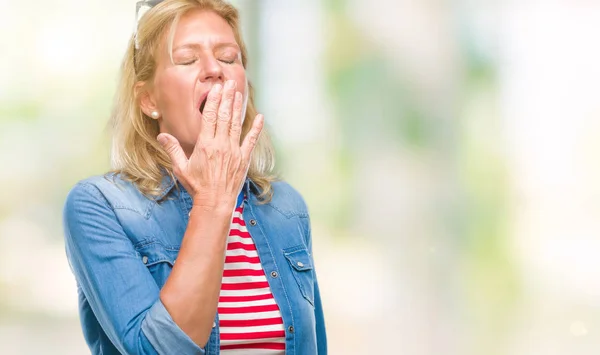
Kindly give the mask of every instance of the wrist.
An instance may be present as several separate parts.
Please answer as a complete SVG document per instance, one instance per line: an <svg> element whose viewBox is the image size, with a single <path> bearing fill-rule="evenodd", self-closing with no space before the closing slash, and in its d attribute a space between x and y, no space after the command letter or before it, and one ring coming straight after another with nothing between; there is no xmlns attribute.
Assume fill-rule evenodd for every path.
<svg viewBox="0 0 600 355"><path fill-rule="evenodd" d="M208 201L200 199L193 199L192 207L192 211L197 211L217 215L231 215L235 207L236 201L237 200L223 199L216 201Z"/></svg>

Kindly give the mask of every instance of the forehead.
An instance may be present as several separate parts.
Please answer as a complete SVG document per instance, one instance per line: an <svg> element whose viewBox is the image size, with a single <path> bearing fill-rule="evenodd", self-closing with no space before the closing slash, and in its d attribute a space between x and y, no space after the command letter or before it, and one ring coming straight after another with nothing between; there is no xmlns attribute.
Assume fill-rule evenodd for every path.
<svg viewBox="0 0 600 355"><path fill-rule="evenodd" d="M173 43L173 47L188 43L203 43L219 41L228 41L235 42L235 38L233 30L226 20L214 12L206 10L192 10L181 17L174 30Z"/></svg>

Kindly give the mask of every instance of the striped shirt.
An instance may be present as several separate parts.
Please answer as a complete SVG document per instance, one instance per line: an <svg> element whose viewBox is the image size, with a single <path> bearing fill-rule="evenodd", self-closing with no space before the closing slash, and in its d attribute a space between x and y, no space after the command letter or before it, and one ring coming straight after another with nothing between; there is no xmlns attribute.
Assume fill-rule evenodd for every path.
<svg viewBox="0 0 600 355"><path fill-rule="evenodd" d="M227 248L222 282L218 306L221 352L225 354L240 354L249 355L268 354L272 355L285 353L285 332L282 318L279 308L274 299L258 256L256 248L243 219L243 204L239 204L234 213L227 244Z"/></svg>

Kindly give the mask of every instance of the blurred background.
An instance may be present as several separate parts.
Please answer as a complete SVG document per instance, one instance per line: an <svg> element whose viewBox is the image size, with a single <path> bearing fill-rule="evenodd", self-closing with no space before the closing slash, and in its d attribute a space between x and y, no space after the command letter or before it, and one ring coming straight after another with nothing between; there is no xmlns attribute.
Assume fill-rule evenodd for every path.
<svg viewBox="0 0 600 355"><path fill-rule="evenodd" d="M435 0L237 0L250 53L249 75L257 90L259 110L264 113L278 150L278 172L304 195L311 211L316 265L326 312L330 354L555 355L597 354L600 349L600 105L600 0L515 1ZM109 137L106 129L120 61L134 27L135 0L74 0L16 1L0 0L0 211L0 354L87 354L78 319L75 283L65 257L61 222L62 208L67 192L79 180L109 170Z"/></svg>

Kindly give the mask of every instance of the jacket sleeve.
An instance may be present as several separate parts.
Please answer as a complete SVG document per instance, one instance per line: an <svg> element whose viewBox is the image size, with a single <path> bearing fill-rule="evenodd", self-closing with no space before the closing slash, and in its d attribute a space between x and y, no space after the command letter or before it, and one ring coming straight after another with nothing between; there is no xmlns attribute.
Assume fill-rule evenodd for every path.
<svg viewBox="0 0 600 355"><path fill-rule="evenodd" d="M315 267L314 272L314 297L315 315L316 325L317 347L318 355L327 355L327 342L325 322L323 309L318 282ZM307 216L306 221L306 240L309 252L313 256L312 247L312 232L311 227L310 218L311 217ZM314 259L313 264L314 266Z"/></svg>
<svg viewBox="0 0 600 355"><path fill-rule="evenodd" d="M314 288L315 296L315 315L316 323L317 345L318 355L327 355L327 341L325 325L323 309L320 294L318 283L315 275L315 283Z"/></svg>
<svg viewBox="0 0 600 355"><path fill-rule="evenodd" d="M204 350L197 345L176 324L160 300L158 286L126 235L113 210L98 188L89 183L80 183L73 188L67 197L63 217L66 251L68 260L75 277L100 325L111 341L122 354L140 355L179 354L205 354Z"/></svg>

